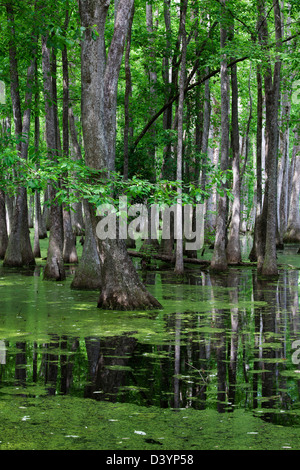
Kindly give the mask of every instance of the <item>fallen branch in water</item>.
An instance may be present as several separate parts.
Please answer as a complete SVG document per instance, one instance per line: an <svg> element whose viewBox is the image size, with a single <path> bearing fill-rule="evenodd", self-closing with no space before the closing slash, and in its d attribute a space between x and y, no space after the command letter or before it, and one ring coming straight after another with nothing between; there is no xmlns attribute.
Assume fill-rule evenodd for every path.
<svg viewBox="0 0 300 470"><path fill-rule="evenodd" d="M139 252L128 250L128 254L133 257L136 257L144 259L150 261L153 259L159 260L171 263L175 263L175 256L171 256L160 254L153 253L149 254L144 252ZM184 262L187 263L200 264L207 265L211 264L209 260L201 260L194 258L184 258Z"/></svg>
<svg viewBox="0 0 300 470"><path fill-rule="evenodd" d="M160 254L153 253L149 254L144 252L138 252L130 250L128 250L128 254L133 257L137 257L149 261L152 259L160 260L174 264L175 262L175 256L171 256ZM187 264L194 264L206 266L209 266L211 262L210 260L199 259L195 258L184 258L183 261ZM242 262L232 265L233 266L252 266L256 265L256 263L250 262Z"/></svg>

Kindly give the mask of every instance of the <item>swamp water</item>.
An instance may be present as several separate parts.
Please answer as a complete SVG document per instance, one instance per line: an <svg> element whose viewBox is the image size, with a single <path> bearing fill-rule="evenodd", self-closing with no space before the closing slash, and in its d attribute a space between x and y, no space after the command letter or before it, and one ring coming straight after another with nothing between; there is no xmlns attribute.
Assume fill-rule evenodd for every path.
<svg viewBox="0 0 300 470"><path fill-rule="evenodd" d="M96 309L98 292L71 291L72 272L64 283L45 282L42 278L42 265L32 270L14 270L0 267L0 450L27 450L169 450L300 450L300 361L294 341L300 339L299 284L300 259L295 248L279 254L280 275L278 280L269 282L257 278L255 269L251 266L230 269L221 275L215 275L204 268L189 266L181 283L171 270L161 265L143 277L147 287L163 305L163 311L113 312Z"/></svg>

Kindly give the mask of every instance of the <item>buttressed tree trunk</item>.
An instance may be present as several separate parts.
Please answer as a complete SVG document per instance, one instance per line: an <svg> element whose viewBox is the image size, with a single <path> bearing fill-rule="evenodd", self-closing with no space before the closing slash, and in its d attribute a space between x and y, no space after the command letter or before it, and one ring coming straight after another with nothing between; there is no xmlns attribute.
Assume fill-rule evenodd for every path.
<svg viewBox="0 0 300 470"><path fill-rule="evenodd" d="M97 170L103 170L102 177L108 178L110 172L114 170L115 158L117 88L119 74L129 22L133 6L133 0L119 0L115 21L114 31L110 46L106 56L104 33L107 14L111 0L81 0L79 3L81 24L85 29L85 34L82 43L81 56L82 72L81 76L82 88L82 122L86 164L90 167ZM99 240L99 251L101 266L101 292L97 307L110 309L127 310L139 308L161 308L159 302L146 290L139 277L126 250L124 240L114 239ZM90 211L90 215L95 224L95 216L94 211ZM96 27L96 34L92 31Z"/></svg>
<svg viewBox="0 0 300 470"><path fill-rule="evenodd" d="M24 138L22 143L17 143L17 149L22 159L27 159L30 123L32 92L32 87L34 79L35 63L35 51L33 51L33 57L28 68L27 77L27 89L24 106L23 123L21 112L21 102L19 90L19 83L17 53L15 42L14 17L12 5L7 4L7 16L11 34L9 48L10 71L11 87L11 95L15 126L15 135L20 138L22 134ZM20 187L17 192L13 215L12 225L3 264L5 266L20 267L24 265L34 265L35 261L31 245L29 234L28 217L27 194L26 188Z"/></svg>

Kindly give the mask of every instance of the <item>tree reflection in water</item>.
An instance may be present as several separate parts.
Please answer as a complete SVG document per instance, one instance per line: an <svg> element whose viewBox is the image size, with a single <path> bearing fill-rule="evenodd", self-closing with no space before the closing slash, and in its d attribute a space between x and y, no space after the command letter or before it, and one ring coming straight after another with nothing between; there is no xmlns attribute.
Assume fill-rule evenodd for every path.
<svg viewBox="0 0 300 470"><path fill-rule="evenodd" d="M51 335L49 343L1 341L0 387L13 384L21 387L20 393L35 394L33 385L43 385L45 394L53 395L57 393L115 402L131 402L142 405L176 408L191 407L198 409L213 408L221 412L232 412L237 407L252 410L264 419L281 424L295 423L299 406L299 393L300 381L297 375L297 365L292 363L291 343L298 338L299 326L298 271L282 271L278 280L269 282L257 277L255 271L233 268L223 275L193 271L186 274L186 284L180 286L170 273L160 273L163 294L170 304L183 305L188 294L193 291L193 308L182 311L176 307L164 315L163 331L160 340L142 341L135 331L110 337L76 337ZM197 310L197 303L202 306Z"/></svg>

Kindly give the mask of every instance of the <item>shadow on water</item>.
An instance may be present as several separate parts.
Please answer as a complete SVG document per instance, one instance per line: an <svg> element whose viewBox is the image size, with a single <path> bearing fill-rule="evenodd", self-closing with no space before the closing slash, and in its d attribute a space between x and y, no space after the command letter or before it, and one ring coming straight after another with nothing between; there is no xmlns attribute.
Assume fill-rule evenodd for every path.
<svg viewBox="0 0 300 470"><path fill-rule="evenodd" d="M164 310L157 312L103 312L93 307L98 293L70 292L67 285L42 282L39 269L18 273L2 269L0 275L0 398L19 395L32 397L61 395L114 403L129 403L145 407L154 406L163 409L215 410L218 414L231 413L238 409L247 411L267 422L282 426L299 426L300 370L292 343L299 338L299 300L298 293L299 271L282 269L278 280L269 282L258 277L255 270L248 268L233 268L220 275L205 270L189 269L181 282L170 270L150 272L145 280L148 286L164 305Z"/></svg>

